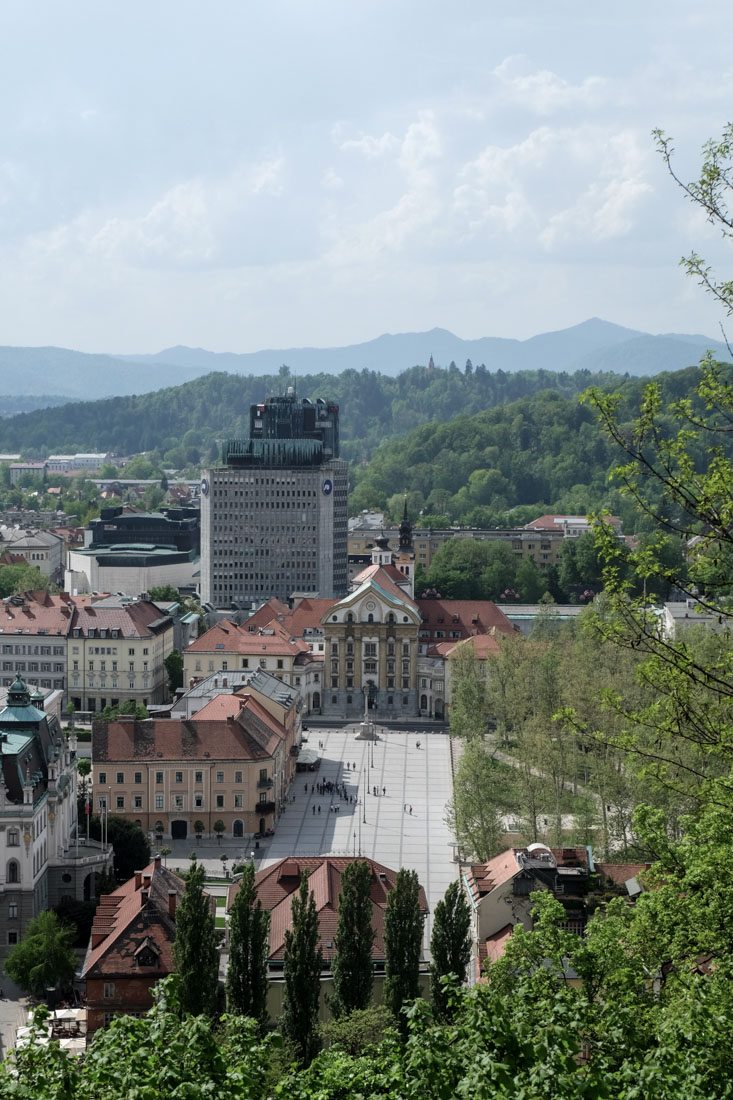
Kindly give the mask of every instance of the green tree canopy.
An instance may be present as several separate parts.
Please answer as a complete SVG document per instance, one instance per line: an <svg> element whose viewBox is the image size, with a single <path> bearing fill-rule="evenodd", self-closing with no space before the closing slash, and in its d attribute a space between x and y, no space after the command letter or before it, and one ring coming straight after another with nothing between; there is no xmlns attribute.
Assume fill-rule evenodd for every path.
<svg viewBox="0 0 733 1100"><path fill-rule="evenodd" d="M302 1065L309 1064L319 1049L320 1041L317 1025L321 974L323 962L320 940L318 915L314 898L308 887L307 876L303 875L298 893L293 897L291 928L285 931L284 963L285 994L280 1025L282 1032L291 1042Z"/></svg>
<svg viewBox="0 0 733 1100"><path fill-rule="evenodd" d="M270 914L264 909L256 895L254 884L254 864L250 862L244 865L239 888L230 912L230 938L229 961L226 983L227 1005L229 1011L235 1014L255 1018L264 1029L267 1022L268 959Z"/></svg>
<svg viewBox="0 0 733 1100"><path fill-rule="evenodd" d="M420 907L419 884L416 872L402 867L398 873L395 886L388 895L385 916L384 936L386 953L384 994L385 1002L392 1012L403 1034L407 1029L403 1008L419 995L419 972L424 928L423 915Z"/></svg>
<svg viewBox="0 0 733 1100"><path fill-rule="evenodd" d="M30 921L23 939L12 947L4 963L5 972L20 988L37 997L44 997L48 989L66 989L71 986L76 968L76 958L73 951L75 932L73 928L63 925L54 911L42 911Z"/></svg>
<svg viewBox="0 0 733 1100"><path fill-rule="evenodd" d="M351 862L345 867L341 879L341 892L339 898L338 923L334 944L335 955L332 967L334 991L331 1006L335 1015L367 1008L371 997L373 981L373 968L372 949L376 933L372 927L373 906L371 899L372 874L370 865L364 860Z"/></svg>
<svg viewBox="0 0 733 1100"><path fill-rule="evenodd" d="M434 1010L439 1017L446 1017L450 1011L450 997L443 980L452 975L457 984L465 982L471 951L470 929L471 925L471 914L460 883L453 881L448 887L442 900L436 904L433 916L433 930L431 938L431 990Z"/></svg>
<svg viewBox="0 0 733 1100"><path fill-rule="evenodd" d="M186 888L184 896L177 908L176 919L176 933L173 952L176 971L179 976L179 994L182 1011L194 1015L213 1016L217 1008L219 955L216 943L215 918L211 908L211 899L204 891L204 867L194 859L186 878Z"/></svg>

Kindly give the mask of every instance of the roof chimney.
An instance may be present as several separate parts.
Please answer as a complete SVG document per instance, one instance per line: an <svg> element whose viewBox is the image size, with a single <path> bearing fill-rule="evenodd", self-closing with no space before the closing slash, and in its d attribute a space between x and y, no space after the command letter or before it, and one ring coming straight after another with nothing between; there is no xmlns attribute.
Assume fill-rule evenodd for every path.
<svg viewBox="0 0 733 1100"><path fill-rule="evenodd" d="M142 874L143 874L142 870L137 870L134 872L135 886L136 891L140 889L142 882Z"/></svg>
<svg viewBox="0 0 733 1100"><path fill-rule="evenodd" d="M161 865L161 857L160 853L157 853L154 858L154 865L155 869L160 869Z"/></svg>
<svg viewBox="0 0 733 1100"><path fill-rule="evenodd" d="M149 873L143 873L143 882L142 884L144 888L149 890L151 882L152 875Z"/></svg>
<svg viewBox="0 0 733 1100"><path fill-rule="evenodd" d="M147 886L142 888L141 893L141 907L145 906L147 903L149 895L149 889Z"/></svg>
<svg viewBox="0 0 733 1100"><path fill-rule="evenodd" d="M171 919L175 920L177 898L177 894L176 890L168 890L168 914Z"/></svg>

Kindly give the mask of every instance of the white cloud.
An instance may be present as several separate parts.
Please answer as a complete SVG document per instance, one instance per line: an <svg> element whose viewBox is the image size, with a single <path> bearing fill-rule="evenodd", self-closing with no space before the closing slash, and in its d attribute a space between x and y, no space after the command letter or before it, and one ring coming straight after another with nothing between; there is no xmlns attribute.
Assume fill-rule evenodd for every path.
<svg viewBox="0 0 733 1100"><path fill-rule="evenodd" d="M499 84L505 98L543 117L571 107L591 107L601 103L607 82L599 76L588 76L579 84L574 85L548 69L529 71L530 63L524 55L514 55L507 58L492 71Z"/></svg>

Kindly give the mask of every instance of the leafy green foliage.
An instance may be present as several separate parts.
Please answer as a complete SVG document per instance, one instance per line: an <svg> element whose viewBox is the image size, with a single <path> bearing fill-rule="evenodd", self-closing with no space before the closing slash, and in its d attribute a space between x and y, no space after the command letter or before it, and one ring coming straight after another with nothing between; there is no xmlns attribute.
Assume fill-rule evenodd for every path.
<svg viewBox="0 0 733 1100"><path fill-rule="evenodd" d="M385 914L384 935L386 960L385 967L384 1000L392 1012L402 1033L406 1033L406 1018L403 1011L408 1002L419 996L419 968L424 927L419 897L419 884L416 872L402 867L398 873L395 886L388 895Z"/></svg>
<svg viewBox="0 0 733 1100"><path fill-rule="evenodd" d="M280 1023L283 1034L293 1044L300 1065L309 1065L319 1048L320 1039L317 1027L321 972L323 961L319 940L320 936L318 916L314 898L308 887L307 876L303 875L298 893L292 898L292 927L285 931L284 963L285 993L283 1012Z"/></svg>
<svg viewBox="0 0 733 1100"><path fill-rule="evenodd" d="M170 692L174 693L176 689L183 685L183 678L184 664L182 655L177 649L173 649L171 653L165 658L164 663L168 676L168 687Z"/></svg>
<svg viewBox="0 0 733 1100"><path fill-rule="evenodd" d="M186 890L176 912L176 936L174 944L174 961L179 980L178 991L182 1011L196 1016L200 1015L213 1016L216 1011L218 996L218 979L219 957L216 945L215 918L211 910L210 899L203 889L204 877L204 867L195 860L191 864L186 880Z"/></svg>
<svg viewBox="0 0 733 1100"><path fill-rule="evenodd" d="M76 960L72 949L75 938L74 929L62 924L56 913L52 911L43 911L30 921L23 939L11 948L4 965L6 973L20 988L37 997L43 997L49 988L67 989L71 986L76 966Z"/></svg>
<svg viewBox="0 0 733 1100"><path fill-rule="evenodd" d="M372 949L376 933L372 927L373 908L371 899L372 871L367 861L354 861L347 864L342 874L338 913L338 924L334 942L335 955L332 967L334 993L330 1003L335 1016L367 1008L371 997L373 981Z"/></svg>
<svg viewBox="0 0 733 1100"><path fill-rule="evenodd" d="M270 915L257 898L254 886L254 865L248 862L243 868L240 886L230 912L230 937L229 960L226 983L227 1007L233 1014L252 1017L264 1028L267 1022L267 998L268 980L267 963L269 943L268 939Z"/></svg>
<svg viewBox="0 0 733 1100"><path fill-rule="evenodd" d="M465 982L471 951L470 929L471 925L471 914L460 883L455 881L450 883L443 898L436 904L433 919L433 930L431 938L431 992L434 1011L437 1017L444 1018L452 1014L454 1006L446 979L452 978L456 984Z"/></svg>

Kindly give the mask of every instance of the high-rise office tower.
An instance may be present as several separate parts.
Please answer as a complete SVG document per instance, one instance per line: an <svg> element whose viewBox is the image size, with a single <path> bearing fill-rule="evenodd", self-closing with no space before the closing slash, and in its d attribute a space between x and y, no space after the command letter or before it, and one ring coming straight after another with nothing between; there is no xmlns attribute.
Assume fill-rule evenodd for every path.
<svg viewBox="0 0 733 1100"><path fill-rule="evenodd" d="M342 596L347 590L347 463L339 458L339 406L320 400L298 399L291 388L287 394L251 406L249 439L227 441L222 448L222 464L203 471L201 486L201 600L220 609L262 602L273 596L285 601L295 592L324 596Z"/></svg>

